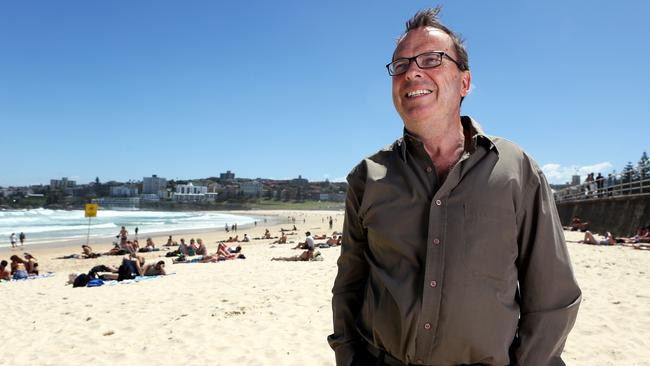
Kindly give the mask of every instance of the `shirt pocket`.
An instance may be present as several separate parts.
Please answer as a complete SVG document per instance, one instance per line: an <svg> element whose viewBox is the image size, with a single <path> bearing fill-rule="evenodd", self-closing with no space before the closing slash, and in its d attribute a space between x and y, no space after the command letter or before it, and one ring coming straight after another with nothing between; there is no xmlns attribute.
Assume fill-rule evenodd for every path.
<svg viewBox="0 0 650 366"><path fill-rule="evenodd" d="M516 220L514 212L510 210L487 204L480 204L465 203L464 207L463 234L463 262L467 268L474 275L487 277L500 280L507 280L515 271L515 261L517 257Z"/></svg>

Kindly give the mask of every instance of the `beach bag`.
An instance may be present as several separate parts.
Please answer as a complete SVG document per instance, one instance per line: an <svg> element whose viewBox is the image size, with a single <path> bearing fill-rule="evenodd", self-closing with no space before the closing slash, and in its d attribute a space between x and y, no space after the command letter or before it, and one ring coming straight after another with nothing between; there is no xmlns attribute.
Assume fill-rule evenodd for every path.
<svg viewBox="0 0 650 366"><path fill-rule="evenodd" d="M98 287L104 285L104 281L101 279L93 279L89 281L88 282L86 286L87 287Z"/></svg>
<svg viewBox="0 0 650 366"><path fill-rule="evenodd" d="M81 274L76 277L73 283L73 288L81 287L85 287L88 283L90 279L90 278L87 274L83 273L85 274Z"/></svg>
<svg viewBox="0 0 650 366"><path fill-rule="evenodd" d="M130 266L125 263L124 263L119 267L118 272L118 277L117 281L121 281L129 279L133 279L135 278L132 273L131 268Z"/></svg>

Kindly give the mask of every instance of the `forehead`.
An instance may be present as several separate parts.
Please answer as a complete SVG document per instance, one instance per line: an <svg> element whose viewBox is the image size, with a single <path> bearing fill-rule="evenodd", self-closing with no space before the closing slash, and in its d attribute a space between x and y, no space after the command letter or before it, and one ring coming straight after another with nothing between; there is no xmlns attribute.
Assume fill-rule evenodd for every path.
<svg viewBox="0 0 650 366"><path fill-rule="evenodd" d="M422 27L409 31L399 42L395 50L394 55L396 57L410 57L426 51L444 51L451 54L455 53L451 37L440 29L429 27Z"/></svg>

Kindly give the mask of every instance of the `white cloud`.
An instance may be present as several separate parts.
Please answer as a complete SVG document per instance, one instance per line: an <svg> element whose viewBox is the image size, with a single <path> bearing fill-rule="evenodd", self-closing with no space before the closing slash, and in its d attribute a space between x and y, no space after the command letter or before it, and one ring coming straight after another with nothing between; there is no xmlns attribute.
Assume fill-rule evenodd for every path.
<svg viewBox="0 0 650 366"><path fill-rule="evenodd" d="M330 181L333 182L337 182L335 183L346 182L347 180L347 176L343 176L341 177L335 178Z"/></svg>
<svg viewBox="0 0 650 366"><path fill-rule="evenodd" d="M549 163L542 166L541 168L550 183L561 184L571 181L571 177L576 174L581 177L581 182L583 182L588 173L601 173L606 176L612 169L613 165L609 162L601 162L590 165L580 166L575 165L569 166L564 166L554 163Z"/></svg>

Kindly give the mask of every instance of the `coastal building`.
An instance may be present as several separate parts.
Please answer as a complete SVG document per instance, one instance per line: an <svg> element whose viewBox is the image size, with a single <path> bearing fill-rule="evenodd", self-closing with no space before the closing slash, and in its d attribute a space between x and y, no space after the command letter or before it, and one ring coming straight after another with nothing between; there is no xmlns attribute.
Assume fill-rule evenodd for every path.
<svg viewBox="0 0 650 366"><path fill-rule="evenodd" d="M114 186L110 187L110 191L109 194L111 197L134 197L138 195L138 188L134 186L124 185L120 185L118 186Z"/></svg>
<svg viewBox="0 0 650 366"><path fill-rule="evenodd" d="M256 180L252 181L240 182L240 191L243 195L248 196L261 196L262 194L263 186L262 182Z"/></svg>
<svg viewBox="0 0 650 366"><path fill-rule="evenodd" d="M212 197L211 195L208 195L208 186L196 186L191 183L185 184L180 184L176 186L176 191L174 192L173 199L176 201L193 201L193 202L206 200Z"/></svg>
<svg viewBox="0 0 650 366"><path fill-rule="evenodd" d="M116 208L139 208L141 199L138 197L106 197L102 198L92 199L90 202L98 204L101 208L105 209Z"/></svg>
<svg viewBox="0 0 650 366"><path fill-rule="evenodd" d="M299 185L306 185L308 184L308 180L301 177L303 176L299 175L299 177L294 179L292 179L292 183Z"/></svg>
<svg viewBox="0 0 650 366"><path fill-rule="evenodd" d="M572 178L571 184L572 186L576 186L580 185L580 176L576 174L577 175L573 175Z"/></svg>
<svg viewBox="0 0 650 366"><path fill-rule="evenodd" d="M157 194L141 194L140 197L142 201L151 202L156 202L160 201L161 197ZM161 193L163 196L165 192L163 191Z"/></svg>
<svg viewBox="0 0 650 366"><path fill-rule="evenodd" d="M164 196L164 192L166 188L167 184L166 178L161 178L154 174L150 177L143 177L143 183L142 194L148 195L153 194L157 195L159 198Z"/></svg>
<svg viewBox="0 0 650 366"><path fill-rule="evenodd" d="M66 176L61 179L51 179L50 182L50 188L53 189L63 190L67 189L71 189L75 187L77 182L73 180L69 180Z"/></svg>
<svg viewBox="0 0 650 366"><path fill-rule="evenodd" d="M228 169L226 173L220 173L220 179L223 180L234 180L235 178L235 173L234 173L229 170Z"/></svg>

